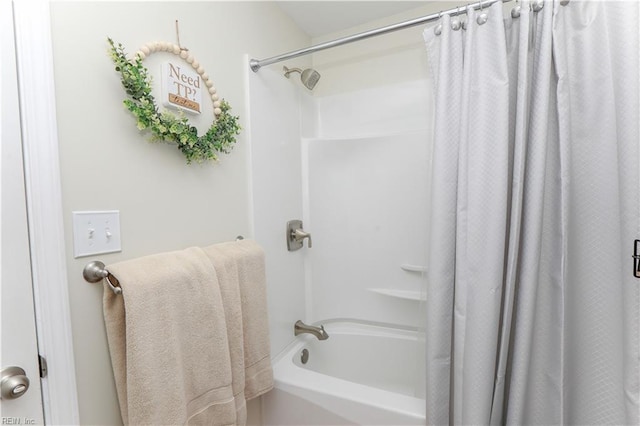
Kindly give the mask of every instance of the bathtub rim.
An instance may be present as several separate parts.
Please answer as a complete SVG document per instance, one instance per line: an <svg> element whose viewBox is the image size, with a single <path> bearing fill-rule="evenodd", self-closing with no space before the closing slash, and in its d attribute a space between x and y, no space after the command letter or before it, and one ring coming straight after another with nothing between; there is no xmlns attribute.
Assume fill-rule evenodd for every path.
<svg viewBox="0 0 640 426"><path fill-rule="evenodd" d="M368 329L377 329L381 332L385 331L387 333L416 334L422 333L424 338L425 329L420 327L416 327L399 324L396 324L366 320L345 317L343 318L332 318L311 322L303 321L312 326L328 325L332 328L337 325L343 324L344 325L348 324L354 327L354 329L359 328L362 330ZM292 346L301 338L315 338L312 336L303 334L293 338L284 348L271 357L272 365L281 360L285 353L289 351ZM292 326L292 335L293 333L293 324Z"/></svg>

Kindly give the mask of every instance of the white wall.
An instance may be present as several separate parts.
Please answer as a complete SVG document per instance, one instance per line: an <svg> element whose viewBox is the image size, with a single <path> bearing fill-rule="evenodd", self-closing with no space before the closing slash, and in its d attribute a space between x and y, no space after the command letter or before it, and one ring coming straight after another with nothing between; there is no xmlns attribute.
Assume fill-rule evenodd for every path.
<svg viewBox="0 0 640 426"><path fill-rule="evenodd" d="M80 272L88 260L99 259L107 264L152 253L230 240L240 234L252 238L251 230L247 133L248 129L245 78L245 52L264 57L308 45L310 40L271 2L53 2L51 7L58 122L70 298L81 424L117 424L121 422L112 375L102 313L102 287L85 283ZM210 75L221 96L229 101L245 129L231 155L223 157L219 164L188 165L175 147L151 143L137 130L134 119L122 105L125 94L108 55L107 36L121 43L131 52L150 40L175 41L175 19L180 23L180 42L192 51ZM74 260L72 252L71 212L75 210L120 210L123 252ZM250 418L255 419L255 404L250 407ZM207 127L209 123L205 116L199 125Z"/></svg>

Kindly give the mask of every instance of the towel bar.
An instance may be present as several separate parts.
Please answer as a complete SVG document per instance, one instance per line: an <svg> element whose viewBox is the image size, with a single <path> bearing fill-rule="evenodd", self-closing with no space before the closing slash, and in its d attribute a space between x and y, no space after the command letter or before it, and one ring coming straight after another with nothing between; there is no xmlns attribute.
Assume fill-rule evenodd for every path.
<svg viewBox="0 0 640 426"><path fill-rule="evenodd" d="M92 283L97 283L105 279L111 289L116 295L122 293L122 289L116 277L107 270L104 263L100 261L92 261L85 266L83 270L83 276L86 281ZM244 239L243 235L237 235L236 242ZM115 284L111 282L112 280L116 283Z"/></svg>

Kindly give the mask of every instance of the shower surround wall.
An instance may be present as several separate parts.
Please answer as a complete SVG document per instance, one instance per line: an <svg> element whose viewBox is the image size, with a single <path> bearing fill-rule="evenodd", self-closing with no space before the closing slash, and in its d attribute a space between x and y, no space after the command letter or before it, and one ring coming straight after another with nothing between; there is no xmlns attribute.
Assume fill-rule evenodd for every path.
<svg viewBox="0 0 640 426"><path fill-rule="evenodd" d="M273 355L278 354L293 338L293 323L298 319L313 322L336 318L349 318L414 327L420 324L420 308L425 296L423 289L427 241L431 98L431 82L427 79L412 81L313 99L298 82L287 80L274 66L255 73L249 71L254 236L267 250L268 290ZM303 219L305 229L312 234L313 248L304 248L296 252L286 252L285 223L292 219Z"/></svg>
<svg viewBox="0 0 640 426"><path fill-rule="evenodd" d="M420 80L388 86L317 98L318 137L303 138L303 180L305 224L314 237L314 248L307 252L308 280L308 319L316 321L332 318L351 318L410 326L419 325L420 302L424 300L424 277L427 242L429 167L429 123L427 117L431 116L429 100L430 81Z"/></svg>
<svg viewBox="0 0 640 426"><path fill-rule="evenodd" d="M250 140L252 211L253 238L265 248L266 260L269 319L272 357L288 344L293 336L293 325L296 320L305 318L305 282L304 262L305 250L286 252L285 227L287 221L302 218L301 145L301 119L312 116L313 106L311 97L299 90L278 71L268 68L254 74L247 66L246 71L249 90L249 127L247 131Z"/></svg>

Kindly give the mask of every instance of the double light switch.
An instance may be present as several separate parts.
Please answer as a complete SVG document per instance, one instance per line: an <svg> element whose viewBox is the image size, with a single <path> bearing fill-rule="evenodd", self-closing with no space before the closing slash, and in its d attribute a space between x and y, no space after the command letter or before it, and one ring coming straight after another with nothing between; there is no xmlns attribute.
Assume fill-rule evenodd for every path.
<svg viewBox="0 0 640 426"><path fill-rule="evenodd" d="M73 218L74 246L74 258L98 254L118 252L121 251L120 224L119 211L73 211Z"/></svg>

